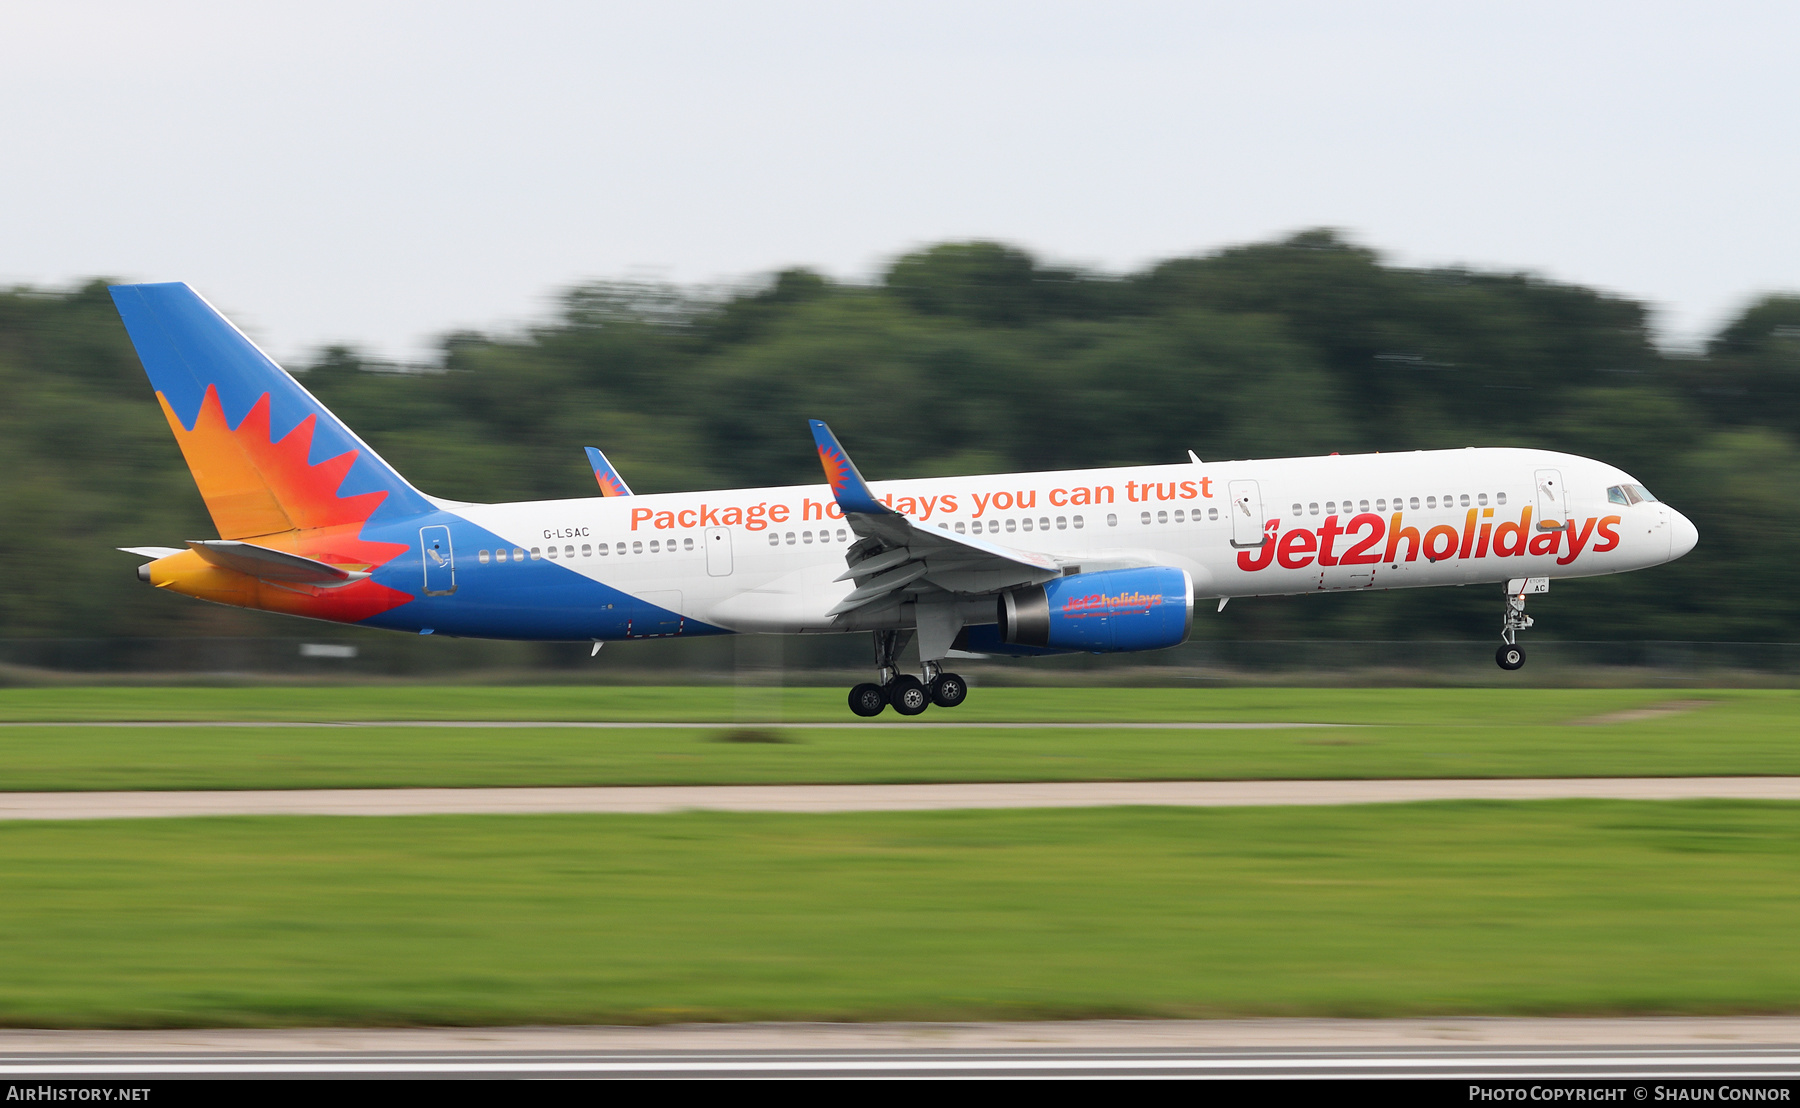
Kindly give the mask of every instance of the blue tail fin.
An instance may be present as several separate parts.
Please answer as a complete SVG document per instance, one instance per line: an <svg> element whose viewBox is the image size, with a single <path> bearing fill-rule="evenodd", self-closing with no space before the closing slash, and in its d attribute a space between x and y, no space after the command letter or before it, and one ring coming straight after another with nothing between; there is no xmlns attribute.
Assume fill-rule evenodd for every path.
<svg viewBox="0 0 1800 1108"><path fill-rule="evenodd" d="M434 506L307 391L184 283L113 286L110 293L223 538L236 538L415 514Z"/></svg>

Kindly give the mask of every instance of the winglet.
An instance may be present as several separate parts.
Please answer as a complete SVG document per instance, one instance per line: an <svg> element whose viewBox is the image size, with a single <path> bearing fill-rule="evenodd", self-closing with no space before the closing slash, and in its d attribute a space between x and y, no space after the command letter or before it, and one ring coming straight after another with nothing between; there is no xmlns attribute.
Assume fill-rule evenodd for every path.
<svg viewBox="0 0 1800 1108"><path fill-rule="evenodd" d="M892 510L878 501L828 426L821 420L809 420L825 475L838 505L846 514L883 515L894 514Z"/></svg>
<svg viewBox="0 0 1800 1108"><path fill-rule="evenodd" d="M585 449L603 497L632 496L632 492L605 456L599 449L590 446Z"/></svg>

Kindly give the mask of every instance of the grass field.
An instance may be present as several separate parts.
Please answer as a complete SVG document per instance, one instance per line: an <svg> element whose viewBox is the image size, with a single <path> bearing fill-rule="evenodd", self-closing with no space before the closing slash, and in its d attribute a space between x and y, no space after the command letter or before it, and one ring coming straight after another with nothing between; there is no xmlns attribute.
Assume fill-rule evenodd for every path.
<svg viewBox="0 0 1800 1108"><path fill-rule="evenodd" d="M1800 1007L1800 806L1739 803L1555 802L1293 809L976 812L802 816L735 815L216 819L0 826L0 1024L60 1026L445 1023L1310 1014L1768 1012Z"/></svg>
<svg viewBox="0 0 1800 1108"><path fill-rule="evenodd" d="M842 729L766 728L785 743L725 743L726 728L650 730L286 727L0 727L0 790L229 788L1122 779L1800 774L1800 694L1783 690L1662 690L1254 689L980 689L962 710L928 712L923 722L1093 721L1093 729L925 729L860 727L846 714L840 689L756 690L748 702L785 720L842 722ZM707 688L405 688L294 689L0 689L0 721L145 720L731 720L739 704L734 690ZM1127 730L1107 727L1108 721L1322 721L1355 727L1282 730Z"/></svg>

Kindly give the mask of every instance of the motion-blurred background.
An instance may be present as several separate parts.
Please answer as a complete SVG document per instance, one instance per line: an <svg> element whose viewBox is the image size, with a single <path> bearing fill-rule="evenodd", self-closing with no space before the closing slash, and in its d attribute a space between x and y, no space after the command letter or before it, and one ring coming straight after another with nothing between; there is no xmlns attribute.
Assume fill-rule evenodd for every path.
<svg viewBox="0 0 1800 1108"><path fill-rule="evenodd" d="M638 492L816 481L803 419L827 418L873 479L1007 470L1461 446L1555 447L1619 464L1698 523L1702 545L1687 560L1653 571L1560 586L1538 607L1535 642L1586 641L1591 665L1716 665L1779 676L1797 668L1794 491L1800 480L1800 295L1800 243L1790 203L1800 155L1787 140L1795 15L1752 3L1698 11L1653 5L1369 5L1104 5L663 5L656 11L604 5L270 7L81 3L14 12L0 43L0 282L0 665L6 680L42 680L59 671L350 671L302 642L355 644L359 671L417 675L494 667L599 676L609 667L710 671L742 661L718 644L609 650L407 642L187 602L144 589L116 545L173 544L213 532L103 288L106 279L189 280L428 493L472 501L594 495L580 446L601 445ZM1500 604L1483 590L1237 602L1196 620L1196 644L1153 664L1431 667L1445 652L1393 644L1463 640L1484 664ZM857 641L790 647L789 665L863 664Z"/></svg>

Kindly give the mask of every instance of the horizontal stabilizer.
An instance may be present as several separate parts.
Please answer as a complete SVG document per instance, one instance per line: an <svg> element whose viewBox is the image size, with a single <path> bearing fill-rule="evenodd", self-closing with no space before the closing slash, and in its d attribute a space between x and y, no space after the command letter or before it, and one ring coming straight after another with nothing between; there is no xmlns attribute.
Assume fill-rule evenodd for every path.
<svg viewBox="0 0 1800 1108"><path fill-rule="evenodd" d="M120 551L153 559L158 559L176 554L183 553L186 548L174 548L155 546L142 546L144 547L120 548L114 548Z"/></svg>
<svg viewBox="0 0 1800 1108"><path fill-rule="evenodd" d="M303 556L235 540L192 540L187 545L207 562L268 581L325 586L345 584L369 577L368 572L347 570Z"/></svg>

